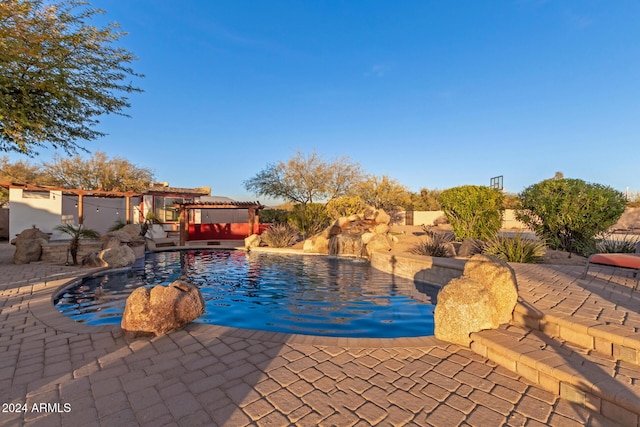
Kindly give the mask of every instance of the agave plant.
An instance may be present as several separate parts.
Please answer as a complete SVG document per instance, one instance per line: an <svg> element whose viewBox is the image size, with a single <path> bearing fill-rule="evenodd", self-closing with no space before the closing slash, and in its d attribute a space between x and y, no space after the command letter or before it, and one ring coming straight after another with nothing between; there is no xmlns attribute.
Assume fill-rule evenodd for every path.
<svg viewBox="0 0 640 427"><path fill-rule="evenodd" d="M486 243L484 247L484 253L495 256L508 262L527 263L537 263L541 262L546 251L546 246L542 241L525 238L521 233L516 233L513 237L498 235Z"/></svg>
<svg viewBox="0 0 640 427"><path fill-rule="evenodd" d="M450 256L450 251L449 249L453 236L447 233L437 233L423 227L427 234L427 238L413 247L411 253L419 255L423 255L435 257L445 257Z"/></svg>
<svg viewBox="0 0 640 427"><path fill-rule="evenodd" d="M69 250L71 254L74 266L78 264L77 260L77 256L79 247L79 241L82 239L97 239L101 236L97 231L83 227L83 224L76 226L72 224L63 224L56 227L55 226L55 230L69 235L71 238L69 245Z"/></svg>
<svg viewBox="0 0 640 427"><path fill-rule="evenodd" d="M640 236L627 234L623 235L615 235L612 233L601 233L600 235L596 236L594 252L603 253L634 253L640 241Z"/></svg>

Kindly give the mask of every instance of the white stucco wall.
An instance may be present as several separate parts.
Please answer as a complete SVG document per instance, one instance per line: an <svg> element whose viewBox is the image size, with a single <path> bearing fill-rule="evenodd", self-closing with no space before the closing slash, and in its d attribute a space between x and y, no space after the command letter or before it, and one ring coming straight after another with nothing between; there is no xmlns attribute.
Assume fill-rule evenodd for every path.
<svg viewBox="0 0 640 427"><path fill-rule="evenodd" d="M107 233L109 229L119 220L126 221L126 198L83 197L83 215L84 219L83 223L86 227L97 231L101 234ZM72 197L68 198L65 197L63 212L65 223L69 220L74 224L78 223L77 207L75 205L76 199ZM131 198L131 219L137 219L138 206L140 198Z"/></svg>
<svg viewBox="0 0 640 427"><path fill-rule="evenodd" d="M77 201L77 196L69 195L62 195L61 191L38 192L36 197L24 197L30 193L18 188L10 188L9 239L13 239L18 234L28 228L35 226L45 233L51 233L51 240L68 240L68 235L55 231L55 227L61 224L79 224ZM119 219L126 220L126 200L122 198L111 198L85 197L83 203L84 225L102 234L106 233L113 224ZM130 204L132 219L137 219L137 212L140 199L133 197Z"/></svg>
<svg viewBox="0 0 640 427"><path fill-rule="evenodd" d="M63 198L60 191L38 192L41 197L22 197L37 194L25 191L19 188L9 188L10 209L9 218L9 239L14 239L16 235L29 228L35 226L45 233L51 233L56 236L54 228L61 223L62 207L62 202Z"/></svg>

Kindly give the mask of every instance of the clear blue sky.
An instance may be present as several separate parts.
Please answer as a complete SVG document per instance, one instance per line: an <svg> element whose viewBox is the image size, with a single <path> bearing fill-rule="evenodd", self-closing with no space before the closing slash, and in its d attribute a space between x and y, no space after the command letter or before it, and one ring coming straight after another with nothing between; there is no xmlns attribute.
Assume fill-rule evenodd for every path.
<svg viewBox="0 0 640 427"><path fill-rule="evenodd" d="M244 190L243 182L271 163L290 158L296 150L319 152L328 160L345 154L370 174L389 175L415 192L423 187L444 189L464 184L487 185L492 176L503 175L505 190L516 193L560 171L567 177L609 185L621 191L640 192L640 3L636 0L594 1L589 0L437 1L227 1L93 0L92 4L107 11L102 20L119 22L128 35L119 43L140 58L133 66L147 77L136 82L145 92L131 97L130 118L103 116L100 129L110 135L85 145L88 149L126 158L136 165L152 168L158 180L182 187L212 186L212 194L266 201ZM44 150L37 161L50 159L52 152Z"/></svg>

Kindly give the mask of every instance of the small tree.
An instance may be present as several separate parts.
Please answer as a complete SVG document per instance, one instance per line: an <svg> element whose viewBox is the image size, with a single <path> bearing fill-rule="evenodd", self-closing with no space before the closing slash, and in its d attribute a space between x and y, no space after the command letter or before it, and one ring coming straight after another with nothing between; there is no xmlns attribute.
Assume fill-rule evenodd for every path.
<svg viewBox="0 0 640 427"><path fill-rule="evenodd" d="M412 209L415 211L436 211L441 210L441 205L439 201L439 197L443 190L436 189L432 189L422 188L419 193L411 193Z"/></svg>
<svg viewBox="0 0 640 427"><path fill-rule="evenodd" d="M308 237L318 233L328 226L331 219L327 212L325 205L318 203L309 203L307 204L298 204L294 206L289 218L289 223L301 234L303 238L308 238Z"/></svg>
<svg viewBox="0 0 640 427"><path fill-rule="evenodd" d="M108 191L128 191L141 192L148 189L154 178L154 174L150 169L134 165L127 160L119 157L110 158L103 152L95 152L88 160L78 156L70 158L55 156L52 162L44 164L44 172L53 184L65 188L79 188Z"/></svg>
<svg viewBox="0 0 640 427"><path fill-rule="evenodd" d="M113 44L124 34L115 23L99 29L92 21L95 15L104 12L89 6L87 2L72 0L45 2L41 0L2 0L0 7L0 151L15 151L28 155L37 155L36 148L49 145L73 153L82 148L77 141L96 139L104 134L94 128L101 114L119 114L130 105L126 94L141 91L131 83L132 77L139 77L129 65L135 59L130 52Z"/></svg>
<svg viewBox="0 0 640 427"><path fill-rule="evenodd" d="M0 181L23 183L28 183L42 185L52 184L47 177L42 171L40 166L31 163L27 161L21 160L11 164L7 155L0 158ZM8 201L8 191L4 188L0 186L0 206L1 206Z"/></svg>
<svg viewBox="0 0 640 427"><path fill-rule="evenodd" d="M502 221L502 204L503 196L500 191L488 187L467 185L453 188L443 191L439 198L442 208L453 230L456 240L471 238L486 240L493 238L501 227Z"/></svg>
<svg viewBox="0 0 640 427"><path fill-rule="evenodd" d="M404 208L411 205L411 200L410 193L407 188L395 180L386 175L381 176L369 175L356 186L357 195L367 204L379 209L383 209L388 212L392 212L398 207Z"/></svg>
<svg viewBox="0 0 640 427"><path fill-rule="evenodd" d="M624 211L626 202L624 194L607 186L590 183L577 179L560 178L556 177L542 181L527 188L519 194L521 206L516 212L516 217L532 229L538 237L544 240L551 249L558 249L580 253L587 255L590 247L592 248L595 236L606 230L618 220Z"/></svg>
<svg viewBox="0 0 640 427"><path fill-rule="evenodd" d="M326 207L328 214L334 219L342 217L347 217L351 215L360 213L364 211L366 207L365 202L358 196L342 196L328 201Z"/></svg>
<svg viewBox="0 0 640 427"><path fill-rule="evenodd" d="M69 250L71 254L74 266L78 264L77 260L77 256L79 247L79 243L81 239L97 239L101 236L97 231L90 229L84 228L82 224L76 226L72 224L63 224L56 227L55 226L55 230L62 232L71 236L71 240L69 244Z"/></svg>
<svg viewBox="0 0 640 427"><path fill-rule="evenodd" d="M346 157L339 158L331 162L326 162L315 151L307 155L299 151L286 162L282 161L269 165L252 178L244 182L245 188L259 195L277 198L282 198L288 201L301 204L313 203L323 200L329 200L349 193L353 187L361 178L360 166Z"/></svg>

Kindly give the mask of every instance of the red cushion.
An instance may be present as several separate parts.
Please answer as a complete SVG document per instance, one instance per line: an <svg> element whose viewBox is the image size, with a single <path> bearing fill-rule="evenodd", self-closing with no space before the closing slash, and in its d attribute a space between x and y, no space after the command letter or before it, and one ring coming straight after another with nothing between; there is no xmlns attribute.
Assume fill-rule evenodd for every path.
<svg viewBox="0 0 640 427"><path fill-rule="evenodd" d="M640 269L640 255L634 254L613 253L611 254L595 254L590 257L589 262L593 264L598 264L629 268L636 269Z"/></svg>

